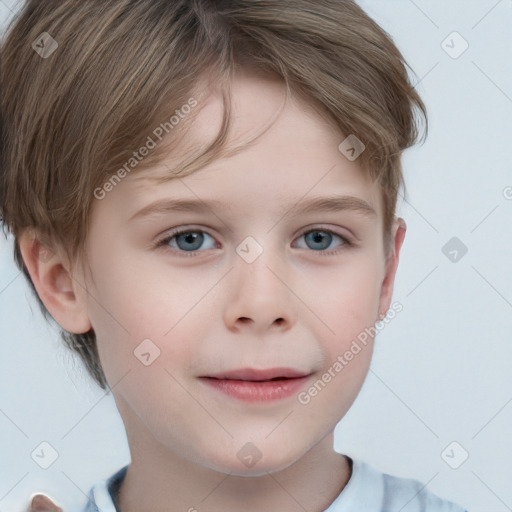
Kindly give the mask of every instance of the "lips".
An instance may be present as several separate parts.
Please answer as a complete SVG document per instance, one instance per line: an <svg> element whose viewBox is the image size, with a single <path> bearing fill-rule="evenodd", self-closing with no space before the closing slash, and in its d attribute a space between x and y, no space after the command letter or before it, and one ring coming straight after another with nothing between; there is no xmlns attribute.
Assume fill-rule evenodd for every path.
<svg viewBox="0 0 512 512"><path fill-rule="evenodd" d="M310 374L291 368L273 368L261 370L247 368L228 371L205 377L199 379L209 388L226 396L242 401L256 403L268 403L289 398L299 392L309 379Z"/></svg>
<svg viewBox="0 0 512 512"><path fill-rule="evenodd" d="M207 377L222 380L228 380L251 381L258 382L276 380L301 378L310 375L306 372L302 372L298 370L290 368L275 368L259 370L258 369L244 368L246 369L241 369L229 371L207 376Z"/></svg>

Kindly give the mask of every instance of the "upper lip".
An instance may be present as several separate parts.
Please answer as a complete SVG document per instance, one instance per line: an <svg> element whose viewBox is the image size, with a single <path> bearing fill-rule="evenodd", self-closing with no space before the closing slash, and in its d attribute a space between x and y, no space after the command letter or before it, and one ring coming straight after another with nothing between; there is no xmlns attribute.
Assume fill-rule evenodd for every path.
<svg viewBox="0 0 512 512"><path fill-rule="evenodd" d="M223 372L213 375L208 375L209 378L224 379L235 380L258 381L262 381L280 378L300 378L309 375L309 373L300 371L292 368L284 368L259 369L245 368Z"/></svg>

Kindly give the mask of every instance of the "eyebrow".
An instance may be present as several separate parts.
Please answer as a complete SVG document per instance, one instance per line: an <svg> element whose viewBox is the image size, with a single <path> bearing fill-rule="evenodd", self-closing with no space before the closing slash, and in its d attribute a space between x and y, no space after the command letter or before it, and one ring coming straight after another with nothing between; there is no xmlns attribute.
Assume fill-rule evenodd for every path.
<svg viewBox="0 0 512 512"><path fill-rule="evenodd" d="M300 200L294 204L285 205L278 213L279 216L284 216L302 214L314 212L331 212L352 211L374 219L377 215L375 209L367 202L361 198L353 196L343 195L341 196L333 196L317 197L306 200ZM218 210L229 209L229 205L217 200L175 199L163 199L150 204L141 209L129 218L128 222L138 219L150 216L167 214L173 212L204 212L214 210Z"/></svg>

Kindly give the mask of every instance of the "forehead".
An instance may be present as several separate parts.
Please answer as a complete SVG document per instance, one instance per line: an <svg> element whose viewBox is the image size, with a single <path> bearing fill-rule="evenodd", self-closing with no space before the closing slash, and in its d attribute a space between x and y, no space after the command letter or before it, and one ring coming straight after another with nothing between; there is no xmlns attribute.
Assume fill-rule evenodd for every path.
<svg viewBox="0 0 512 512"><path fill-rule="evenodd" d="M161 164L129 174L118 189L124 189L133 214L159 198L163 200L170 194L196 201L194 209L207 201L234 204L236 196L263 193L261 200L271 201L274 197L281 213L284 206L309 195L307 199L330 195L338 186L343 194L358 197L360 202L345 199L345 206L359 207L362 213L366 207L367 213L380 212L380 193L356 162L350 162L337 148L344 138L331 119L322 115L303 99L291 96L286 104L284 84L277 78L240 73L232 82L232 128L226 145L230 148L251 141L268 128L267 132L233 156L218 159L184 177L173 178L172 169L198 148L206 148L215 138L220 131L224 110L222 96L219 90L198 87L199 110L185 130L181 143L166 155ZM333 209L341 205L335 198L329 202ZM193 190L200 191L200 197L194 197ZM329 210L328 201L323 200L325 208Z"/></svg>

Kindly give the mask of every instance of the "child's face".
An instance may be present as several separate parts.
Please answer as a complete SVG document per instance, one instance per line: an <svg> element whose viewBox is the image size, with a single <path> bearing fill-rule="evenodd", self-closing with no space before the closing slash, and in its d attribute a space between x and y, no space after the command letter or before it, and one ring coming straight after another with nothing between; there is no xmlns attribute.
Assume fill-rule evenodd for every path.
<svg viewBox="0 0 512 512"><path fill-rule="evenodd" d="M382 206L378 188L365 179L356 161L350 162L337 148L345 137L300 102L287 105L272 128L255 143L229 159L217 161L189 176L158 184L142 178L165 173L175 160L170 158L153 169L128 175L104 199L95 201L87 250L92 278L86 275L88 295L83 294L84 308L96 333L101 362L125 423L134 458L162 461L176 455L209 468L241 475L261 474L288 466L314 447L332 443L331 432L353 403L367 374L373 349L371 336L350 362L343 357L359 334L377 321L379 312L388 311L398 257L394 257L386 270L382 237ZM273 118L284 98L284 89L277 82L239 76L234 83L236 141L248 139ZM259 369L288 368L306 375L286 396L272 395L271 384L258 396L256 384L234 385L232 396L203 377L246 368ZM221 97L212 96L191 127L189 142L206 142L216 135L221 119ZM351 195L369 204L376 212L373 216L360 210L300 212L312 198ZM137 217L139 211L155 201L187 199L204 206L211 200L221 205L190 211L173 211ZM151 246L177 227L194 231L188 236L179 236L155 249ZM329 370L335 375L316 394L307 390ZM401 226L394 246L398 254L406 230ZM345 362L341 371L335 364L339 355ZM261 459L252 466L246 454ZM158 357L147 366L139 359L152 361L158 351ZM293 214L286 214L293 207L299 210Z"/></svg>

